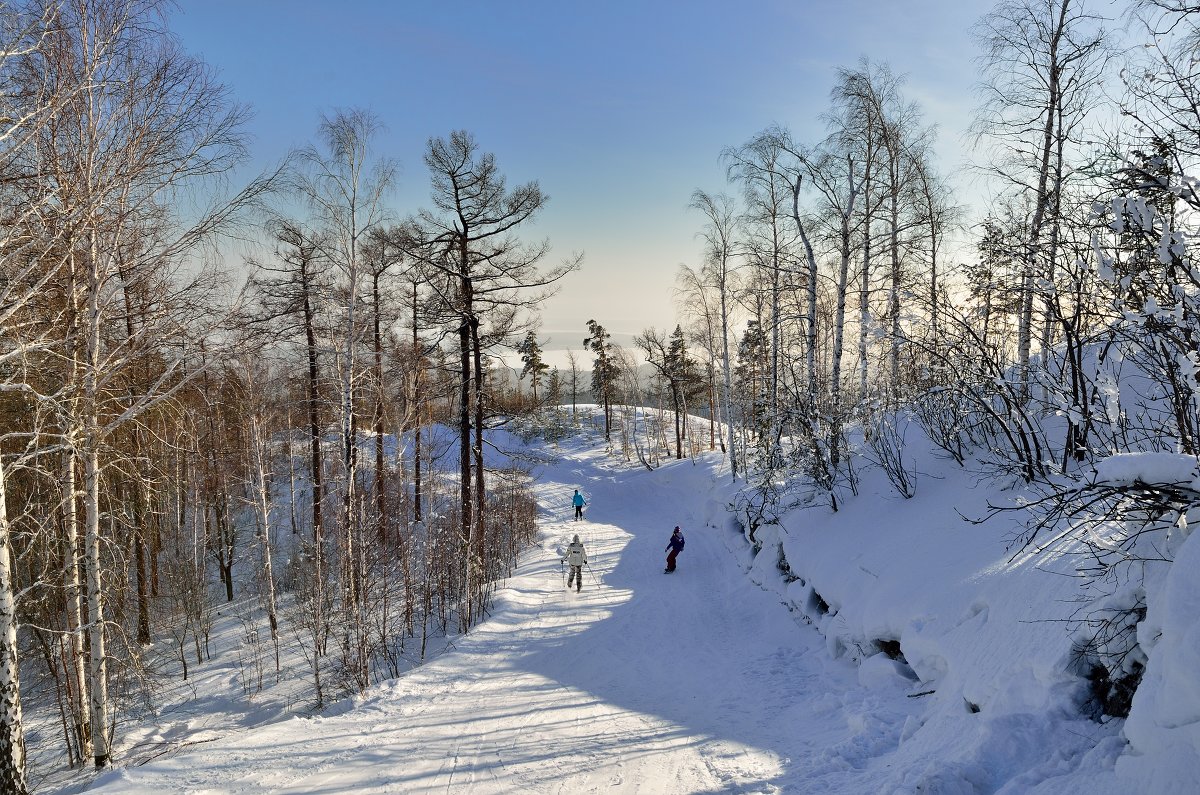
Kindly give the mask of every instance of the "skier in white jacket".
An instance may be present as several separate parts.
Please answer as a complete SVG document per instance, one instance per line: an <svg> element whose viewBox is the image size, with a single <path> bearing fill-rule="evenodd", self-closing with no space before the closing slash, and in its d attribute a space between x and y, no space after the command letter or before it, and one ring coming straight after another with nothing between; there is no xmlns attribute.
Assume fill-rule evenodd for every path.
<svg viewBox="0 0 1200 795"><path fill-rule="evenodd" d="M570 571L567 582L568 591L574 582L577 593L581 590L582 582L582 566L587 563L586 551L577 533L567 548L564 558L569 567Z"/></svg>

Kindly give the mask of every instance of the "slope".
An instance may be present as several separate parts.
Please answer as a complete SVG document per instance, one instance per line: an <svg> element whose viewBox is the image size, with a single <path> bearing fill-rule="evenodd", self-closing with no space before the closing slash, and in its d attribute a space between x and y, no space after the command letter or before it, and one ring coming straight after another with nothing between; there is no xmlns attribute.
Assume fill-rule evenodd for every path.
<svg viewBox="0 0 1200 795"><path fill-rule="evenodd" d="M751 584L732 560L724 530L698 525L707 513L703 496L712 490L716 461L677 462L653 472L616 465L600 451L576 446L538 474L542 541L497 596L492 617L441 657L317 718L291 720L224 738L194 751L103 774L90 791L103 793L498 792L763 792L836 790L844 774L895 747L906 717L915 708L899 688L865 688L852 664L830 659L821 636L804 626L775 597ZM564 590L557 551L576 531L583 537L591 563L582 595ZM662 574L663 548L674 524L682 525L689 541L676 575ZM590 499L586 520L570 522L569 497L576 486Z"/></svg>

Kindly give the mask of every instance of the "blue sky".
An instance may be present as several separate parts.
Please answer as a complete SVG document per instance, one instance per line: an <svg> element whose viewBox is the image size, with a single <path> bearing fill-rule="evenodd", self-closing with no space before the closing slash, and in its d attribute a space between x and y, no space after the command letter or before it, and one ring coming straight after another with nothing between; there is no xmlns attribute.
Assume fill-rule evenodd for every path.
<svg viewBox="0 0 1200 795"><path fill-rule="evenodd" d="M686 208L693 189L730 192L718 154L774 122L789 127L799 140L818 140L835 69L867 56L908 77L905 92L941 130L938 147L943 173L959 174L967 151L963 136L975 105L975 47L968 30L992 5L991 1L769 0L670 2L531 0L437 2L181 0L168 22L186 49L214 66L237 100L252 106L253 157L260 166L277 160L290 148L311 142L321 113L354 106L372 109L386 125L375 150L400 162L400 185L392 199L398 217L428 203L428 176L421 158L427 139L464 127L493 154L512 185L536 179L552 199L527 236L550 239L556 261L578 250L585 254L583 268L563 281L561 293L542 307L543 335L577 350L592 317L618 334L675 326L674 277L679 263L699 264L699 216Z"/></svg>

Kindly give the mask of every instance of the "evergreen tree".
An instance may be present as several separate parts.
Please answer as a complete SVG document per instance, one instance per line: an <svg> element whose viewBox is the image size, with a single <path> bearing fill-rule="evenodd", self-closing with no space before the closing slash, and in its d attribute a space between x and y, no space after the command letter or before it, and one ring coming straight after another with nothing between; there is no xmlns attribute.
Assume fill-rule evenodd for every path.
<svg viewBox="0 0 1200 795"><path fill-rule="evenodd" d="M734 370L736 392L741 398L741 408L745 423L757 439L765 432L769 419L768 412L767 377L769 370L769 341L761 325L755 320L749 320L738 346L736 366Z"/></svg>
<svg viewBox="0 0 1200 795"><path fill-rule="evenodd" d="M681 443L686 434L686 423L682 420L687 414L687 402L696 396L697 389L703 384L697 361L689 356L684 333L680 324L676 328L672 333L665 355L663 374L668 381L671 390L675 416L676 444L676 459L682 458L682 448Z"/></svg>
<svg viewBox="0 0 1200 795"><path fill-rule="evenodd" d="M561 404L562 390L562 378L559 370L556 366L549 373L546 391L546 396L547 402L557 408Z"/></svg>
<svg viewBox="0 0 1200 795"><path fill-rule="evenodd" d="M592 376L592 395L601 402L604 409L606 442L611 440L611 406L614 388L620 373L618 364L614 354L615 345L610 341L611 335L605 328L594 320L589 320L587 324L589 335L583 342L584 349L595 354Z"/></svg>
<svg viewBox="0 0 1200 795"><path fill-rule="evenodd" d="M521 359L524 365L520 375L522 379L529 377L535 404L538 398L538 388L545 373L549 370L549 366L543 361L542 356L543 351L537 339L535 332L531 330L517 346L517 350L521 355Z"/></svg>
<svg viewBox="0 0 1200 795"><path fill-rule="evenodd" d="M996 314L1016 315L1020 308L1019 291L1017 287L1020 275L1015 265L1019 260L1018 242L1012 238L998 219L988 218L983 223L983 233L977 244L978 258L976 262L962 265L971 297L978 303L981 327L979 333L983 344L987 345L992 331Z"/></svg>

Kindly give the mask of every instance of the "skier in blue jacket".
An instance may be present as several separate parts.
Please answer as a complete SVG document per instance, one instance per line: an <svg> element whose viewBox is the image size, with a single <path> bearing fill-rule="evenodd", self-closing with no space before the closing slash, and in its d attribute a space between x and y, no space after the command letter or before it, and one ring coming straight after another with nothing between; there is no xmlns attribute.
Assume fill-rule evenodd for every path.
<svg viewBox="0 0 1200 795"><path fill-rule="evenodd" d="M679 553L684 549L685 541L679 526L676 526L669 541L665 551L669 551L666 561L666 566L665 573L675 572L676 567L676 559Z"/></svg>
<svg viewBox="0 0 1200 795"><path fill-rule="evenodd" d="M574 506L575 514L574 519L578 520L582 519L582 509L586 502L584 498L576 488L572 500Z"/></svg>

